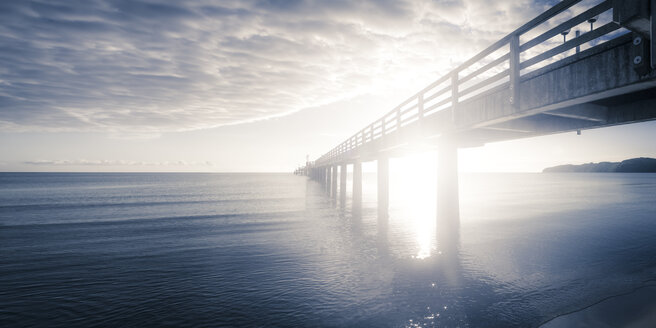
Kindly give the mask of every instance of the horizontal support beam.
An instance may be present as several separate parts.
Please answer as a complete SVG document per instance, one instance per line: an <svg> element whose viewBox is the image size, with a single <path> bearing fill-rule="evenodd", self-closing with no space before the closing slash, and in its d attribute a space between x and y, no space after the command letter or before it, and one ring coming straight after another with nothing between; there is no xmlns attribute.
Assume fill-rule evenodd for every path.
<svg viewBox="0 0 656 328"><path fill-rule="evenodd" d="M530 130L514 128L506 126L487 126L482 128L482 129L508 132L527 133L532 133L535 131Z"/></svg>
<svg viewBox="0 0 656 328"><path fill-rule="evenodd" d="M543 112L542 114L560 117L592 121L595 122L606 122L608 117L608 108L603 106L588 103L566 108Z"/></svg>

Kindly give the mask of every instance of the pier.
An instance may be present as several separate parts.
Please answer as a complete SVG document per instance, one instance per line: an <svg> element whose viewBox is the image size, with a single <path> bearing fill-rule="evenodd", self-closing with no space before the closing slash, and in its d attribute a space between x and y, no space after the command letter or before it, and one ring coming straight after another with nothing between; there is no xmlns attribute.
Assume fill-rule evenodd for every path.
<svg viewBox="0 0 656 328"><path fill-rule="evenodd" d="M545 23L566 12L582 0L567 0L561 2L517 29L421 90L314 161L308 163L298 171L324 184L335 201L338 189L341 204L345 203L347 166L353 166L353 213L359 213L362 205L362 162L377 161L378 220L386 220L389 203L389 159L420 151L438 151L437 203L438 237L447 239L457 233L459 222L458 177L458 148L482 146L486 143L567 132L578 132L588 129L641 122L656 119L656 52L654 38L656 34L656 0L608 0L591 6L579 14L553 26ZM570 32L582 24L589 24L590 30ZM563 43L548 42L562 35ZM604 23L599 17L612 17Z"/></svg>

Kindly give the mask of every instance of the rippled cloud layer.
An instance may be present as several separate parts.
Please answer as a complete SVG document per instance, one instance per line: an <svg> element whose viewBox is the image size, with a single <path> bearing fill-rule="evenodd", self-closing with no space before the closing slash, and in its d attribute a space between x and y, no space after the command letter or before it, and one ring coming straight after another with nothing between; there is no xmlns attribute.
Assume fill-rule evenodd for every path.
<svg viewBox="0 0 656 328"><path fill-rule="evenodd" d="M156 132L200 129L273 117L366 93L376 94L391 90L408 81L426 81L442 73L526 21L550 4L526 0L516 1L453 0L435 1L306 1L302 0L222 1L69 0L63 1L5 1L0 2L0 128L6 131L42 130L51 131L129 131Z"/></svg>

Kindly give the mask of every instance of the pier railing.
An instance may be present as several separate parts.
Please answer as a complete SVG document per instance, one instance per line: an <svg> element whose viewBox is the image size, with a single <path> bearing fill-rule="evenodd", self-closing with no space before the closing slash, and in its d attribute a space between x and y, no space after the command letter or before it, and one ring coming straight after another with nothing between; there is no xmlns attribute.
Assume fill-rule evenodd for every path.
<svg viewBox="0 0 656 328"><path fill-rule="evenodd" d="M531 71L547 65L551 62L569 57L572 49L578 51L581 46L589 42L606 41L618 36L613 33L622 27L609 19L603 20L598 18L608 13L612 7L612 0L602 1L548 30L542 24L561 14L569 13L569 9L583 0L564 0L485 49L450 72L405 100L393 109L317 159L315 165L319 166L339 162L344 155L385 136L399 131L409 124L423 120L439 111L450 110L454 121L459 102L488 94L497 90L508 88L512 91L508 101L517 108L520 100L519 86L522 76ZM564 39L571 29L586 22L590 24L590 31L569 40ZM559 35L563 35L563 43L549 48L549 40ZM606 23L596 28L591 28L596 21ZM519 40L523 36L531 38L523 43Z"/></svg>

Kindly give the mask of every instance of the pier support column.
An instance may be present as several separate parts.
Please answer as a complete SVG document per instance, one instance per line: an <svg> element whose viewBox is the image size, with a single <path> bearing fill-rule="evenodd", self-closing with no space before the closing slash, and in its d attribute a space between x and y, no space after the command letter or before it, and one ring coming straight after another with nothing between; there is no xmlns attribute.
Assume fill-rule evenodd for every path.
<svg viewBox="0 0 656 328"><path fill-rule="evenodd" d="M331 180L331 194L332 198L336 198L337 194L337 181L338 167L337 165L333 165L332 167Z"/></svg>
<svg viewBox="0 0 656 328"><path fill-rule="evenodd" d="M379 221L383 220L387 220L388 216L389 202L389 159L386 157L380 157L377 161L377 185L378 217Z"/></svg>
<svg viewBox="0 0 656 328"><path fill-rule="evenodd" d="M328 194L330 191L330 167L324 167L323 170L324 176L323 178L325 190Z"/></svg>
<svg viewBox="0 0 656 328"><path fill-rule="evenodd" d="M438 161L437 202L437 219L436 223L438 246L442 252L455 255L457 251L457 246L459 242L459 198L458 175L458 150L456 144L450 140L442 140L439 145Z"/></svg>
<svg viewBox="0 0 656 328"><path fill-rule="evenodd" d="M360 160L356 160L353 165L353 179L352 212L354 216L358 216L361 214L362 204L362 165Z"/></svg>
<svg viewBox="0 0 656 328"><path fill-rule="evenodd" d="M340 188L339 186L340 192L340 203L343 208L345 206L346 198L346 193L347 173L347 164L345 163L341 165L340 172Z"/></svg>

